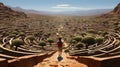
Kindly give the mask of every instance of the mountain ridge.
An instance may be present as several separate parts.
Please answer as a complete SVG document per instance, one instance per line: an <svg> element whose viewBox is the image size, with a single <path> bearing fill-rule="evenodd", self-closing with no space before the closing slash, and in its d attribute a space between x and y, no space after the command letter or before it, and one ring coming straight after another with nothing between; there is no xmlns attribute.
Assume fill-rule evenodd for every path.
<svg viewBox="0 0 120 67"><path fill-rule="evenodd" d="M115 17L119 17L120 15L120 2L112 11L105 14L102 14L100 17L110 18Z"/></svg>
<svg viewBox="0 0 120 67"><path fill-rule="evenodd" d="M112 13L117 14L119 14L120 16L120 2L114 9L112 12Z"/></svg>
<svg viewBox="0 0 120 67"><path fill-rule="evenodd" d="M36 14L50 15L71 15L84 16L97 15L104 14L109 12L113 10L111 9L100 9L86 10L73 11L69 11L57 12L45 11L41 11L30 9L24 9L20 7L10 7L14 10L17 11L21 11L26 13L27 14L31 13Z"/></svg>
<svg viewBox="0 0 120 67"><path fill-rule="evenodd" d="M9 20L19 18L26 18L28 16L23 12L21 12L15 11L8 7L2 3L0 1L0 20Z"/></svg>

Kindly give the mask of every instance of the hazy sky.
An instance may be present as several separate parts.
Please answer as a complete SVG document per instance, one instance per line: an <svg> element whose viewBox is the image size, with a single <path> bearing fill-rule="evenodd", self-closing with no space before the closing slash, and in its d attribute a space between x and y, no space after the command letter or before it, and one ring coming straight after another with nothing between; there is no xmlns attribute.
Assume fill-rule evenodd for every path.
<svg viewBox="0 0 120 67"><path fill-rule="evenodd" d="M82 10L97 9L104 9L108 8L106 9L110 8L114 8L119 2L120 4L120 0L0 0L0 2L2 2L7 5L9 6L16 7L20 7L26 9L33 9L43 11L67 11Z"/></svg>

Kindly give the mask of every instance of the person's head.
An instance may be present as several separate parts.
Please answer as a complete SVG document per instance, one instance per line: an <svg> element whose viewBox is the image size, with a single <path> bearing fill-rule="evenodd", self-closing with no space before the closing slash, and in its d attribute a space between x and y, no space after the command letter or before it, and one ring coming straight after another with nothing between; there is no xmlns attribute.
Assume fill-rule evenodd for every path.
<svg viewBox="0 0 120 67"><path fill-rule="evenodd" d="M57 39L59 39L60 42L62 38L61 37Z"/></svg>

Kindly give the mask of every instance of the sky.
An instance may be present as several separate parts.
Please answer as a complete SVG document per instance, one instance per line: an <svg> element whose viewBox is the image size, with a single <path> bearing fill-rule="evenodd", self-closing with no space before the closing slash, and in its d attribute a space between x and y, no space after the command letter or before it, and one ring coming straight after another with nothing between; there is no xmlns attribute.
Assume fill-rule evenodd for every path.
<svg viewBox="0 0 120 67"><path fill-rule="evenodd" d="M0 2L1 2L8 6L15 7L20 7L26 9L32 9L42 11L56 11L54 12L63 11L69 11L84 10L99 9L109 9L114 8L119 2L120 4L120 0L0 0Z"/></svg>

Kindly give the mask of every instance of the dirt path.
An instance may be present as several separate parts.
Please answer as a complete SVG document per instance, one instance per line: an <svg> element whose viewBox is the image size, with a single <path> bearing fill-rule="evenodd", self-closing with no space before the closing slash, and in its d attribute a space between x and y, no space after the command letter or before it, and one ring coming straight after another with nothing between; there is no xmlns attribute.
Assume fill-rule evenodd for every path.
<svg viewBox="0 0 120 67"><path fill-rule="evenodd" d="M53 54L51 57L49 57L43 60L44 61L37 64L36 66L33 67L87 67L86 65L83 64L76 61L75 59L72 59L72 58L75 58L75 57L71 57L71 56L69 56L69 54L64 53L64 50L62 54L62 57L63 59L61 61L58 61L57 57L58 57L58 52L55 53L55 54ZM60 25L60 27L58 28L58 33L56 33L57 34L57 36L62 36L60 34L59 31L63 30L64 27L63 27L63 25ZM64 42L64 47L67 47L68 46L67 43L64 42L64 40L62 40ZM70 59L71 58L71 59Z"/></svg>
<svg viewBox="0 0 120 67"><path fill-rule="evenodd" d="M33 67L87 67L87 66L81 63L77 62L75 59L69 59L74 57L69 56L69 55L63 52L62 54L63 60L60 61L58 61L57 57L58 57L58 52L55 53L55 54L53 54L52 56L43 60L44 61L38 64L36 66ZM67 45L66 43L64 43L65 44L65 48ZM75 58L75 57L74 58Z"/></svg>
<svg viewBox="0 0 120 67"><path fill-rule="evenodd" d="M70 58L68 54L63 53L62 55L63 59L62 61L58 61L57 59L58 55L58 52L54 53L56 54L52 54L54 55L50 57L43 60L44 61L40 63L33 67L87 67L87 66L81 63L80 63L73 59L68 59Z"/></svg>

